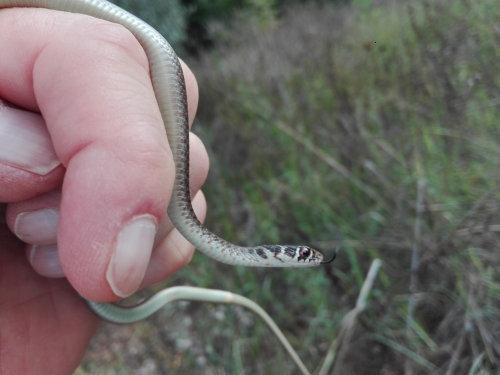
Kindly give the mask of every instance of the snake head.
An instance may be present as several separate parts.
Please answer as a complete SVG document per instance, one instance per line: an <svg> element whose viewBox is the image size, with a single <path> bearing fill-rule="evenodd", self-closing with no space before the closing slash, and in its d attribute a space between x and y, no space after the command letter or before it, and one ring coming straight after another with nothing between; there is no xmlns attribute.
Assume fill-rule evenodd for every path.
<svg viewBox="0 0 500 375"><path fill-rule="evenodd" d="M327 264L332 262L336 257L336 252L330 260L325 261L322 253L310 247L306 246L297 246L297 259L300 263L302 261L305 263L316 264L314 265L321 264Z"/></svg>
<svg viewBox="0 0 500 375"><path fill-rule="evenodd" d="M306 263L308 262L313 263L318 263L322 261L323 259L323 255L318 251L310 247L306 246L298 246L296 249L297 259L299 262L302 261Z"/></svg>
<svg viewBox="0 0 500 375"><path fill-rule="evenodd" d="M265 266L274 267L311 267L329 263L336 257L334 256L330 261L324 261L324 257L321 252L308 246L284 245L265 245L257 248L257 254L268 262Z"/></svg>
<svg viewBox="0 0 500 375"><path fill-rule="evenodd" d="M323 260L324 258L323 254L317 250L307 246L300 246L297 248L298 256L298 261L310 262L312 263L327 264L332 262L336 257L336 252L334 255L331 260L325 261Z"/></svg>

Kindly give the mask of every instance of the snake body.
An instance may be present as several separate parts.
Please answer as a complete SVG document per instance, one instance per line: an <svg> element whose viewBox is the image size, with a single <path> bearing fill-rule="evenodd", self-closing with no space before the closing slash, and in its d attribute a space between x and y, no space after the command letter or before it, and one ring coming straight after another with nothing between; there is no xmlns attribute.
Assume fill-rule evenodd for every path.
<svg viewBox="0 0 500 375"><path fill-rule="evenodd" d="M127 28L139 41L146 53L149 61L151 80L166 131L175 164L175 173L174 188L167 212L174 225L185 238L205 254L221 262L233 265L264 267L304 267L317 266L323 262L323 255L318 251L306 246L282 245L266 245L254 247L239 247L220 238L205 228L197 218L192 208L189 187L189 137L187 97L183 73L179 60L168 42L154 29L143 21L108 1L100 0L0 0L0 8L17 7L30 7L45 8L67 12L84 14L119 24ZM115 321L112 315L97 311L95 303L89 302L89 306L100 316L109 321Z"/></svg>

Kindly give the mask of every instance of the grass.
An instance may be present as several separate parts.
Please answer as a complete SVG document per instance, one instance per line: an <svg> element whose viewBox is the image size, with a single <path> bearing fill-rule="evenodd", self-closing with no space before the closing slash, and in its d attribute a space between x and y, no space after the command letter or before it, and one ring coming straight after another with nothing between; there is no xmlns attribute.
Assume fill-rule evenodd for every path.
<svg viewBox="0 0 500 375"><path fill-rule="evenodd" d="M158 287L181 284L231 290L257 302L275 319L310 370L318 368L340 330L342 319L353 307L373 258L384 260L365 311L359 315L341 363L333 364L345 374L500 374L500 300L499 215L500 74L497 67L500 60L500 4L492 0L453 0L397 3L388 1L380 5L362 8L307 5L293 7L267 29L238 18L214 50L189 63L200 83L201 104L195 131L201 135L210 152L212 169L205 191L209 206L208 228L230 241L244 245L268 243L310 243L330 255L338 245L342 248L332 268L296 270L251 269L225 266L197 253L190 265ZM85 374L185 374L292 374L296 370L264 325L240 308L184 303L170 306L144 323L119 329L106 325L94 340L79 371ZM425 181L424 204L417 204L418 181ZM417 208L421 208L419 233L415 236ZM417 253L416 271L411 272L411 258ZM408 305L411 299L415 308L409 314ZM415 285L410 289L411 274Z"/></svg>

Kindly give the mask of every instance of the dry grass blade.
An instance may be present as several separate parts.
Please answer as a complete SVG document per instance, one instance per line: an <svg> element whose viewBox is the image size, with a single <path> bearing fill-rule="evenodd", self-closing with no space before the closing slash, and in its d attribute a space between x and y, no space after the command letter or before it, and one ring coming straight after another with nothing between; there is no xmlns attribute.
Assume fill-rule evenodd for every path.
<svg viewBox="0 0 500 375"><path fill-rule="evenodd" d="M421 225L422 215L425 209L424 203L425 199L426 183L424 179L418 179L417 186L416 216L414 230L414 239L412 248L411 271L409 288L410 296L408 306L407 325L406 329L407 337L411 344L411 339L413 335L413 328L412 330L415 310L415 294L417 293L419 280L417 272L419 264L420 258ZM408 357L405 366L405 375L412 375L413 373L411 361Z"/></svg>
<svg viewBox="0 0 500 375"><path fill-rule="evenodd" d="M374 259L364 282L357 300L356 305L352 310L348 312L344 318L340 331L337 337L331 344L321 368L318 373L318 375L326 375L334 362L335 360L334 368L331 375L336 375L341 373L342 363L348 348L356 322L357 316L365 309L367 298L371 290L376 276L382 263L380 259Z"/></svg>
<svg viewBox="0 0 500 375"><path fill-rule="evenodd" d="M458 236L466 236L472 234L479 234L489 232L500 232L500 225L496 224L492 225L480 226L477 226L458 230L454 233Z"/></svg>
<svg viewBox="0 0 500 375"><path fill-rule="evenodd" d="M387 207L387 205L379 194L369 186L358 179L347 169L340 163L325 152L314 145L307 139L300 135L288 126L280 121L276 121L275 126L303 146L309 151L316 155L328 165L347 179L362 191L383 207Z"/></svg>
<svg viewBox="0 0 500 375"><path fill-rule="evenodd" d="M498 187L495 187L484 194L473 206L467 214L463 216L459 222L455 225L453 229L449 231L447 235L442 238L437 247L438 250L427 253L423 258L419 265L419 269L421 269L427 265L439 256L446 250L446 246L458 232L458 235L463 235L462 230L457 230L457 228L463 226L466 221L473 216L484 206L486 202L493 198L495 194L498 190ZM469 231L469 227L465 230Z"/></svg>
<svg viewBox="0 0 500 375"><path fill-rule="evenodd" d="M465 341L465 334L462 334L460 337L455 350L454 350L449 366L445 375L451 375L455 374L455 372L459 363L459 357L464 347Z"/></svg>
<svg viewBox="0 0 500 375"><path fill-rule="evenodd" d="M493 338L490 330L485 324L482 318L482 314L483 315L478 306L473 295L469 295L469 302L470 306L473 311L472 317L473 317L479 330L484 346L487 355L489 360L492 364L497 365L498 361L494 353L493 345Z"/></svg>

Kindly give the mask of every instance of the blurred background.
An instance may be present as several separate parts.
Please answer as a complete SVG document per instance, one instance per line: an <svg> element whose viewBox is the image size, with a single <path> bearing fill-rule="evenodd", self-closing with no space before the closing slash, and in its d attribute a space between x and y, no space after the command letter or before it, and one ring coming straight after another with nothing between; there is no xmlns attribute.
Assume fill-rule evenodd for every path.
<svg viewBox="0 0 500 375"><path fill-rule="evenodd" d="M256 301L273 317L311 371L320 367L330 347L336 349L335 374L384 374L500 374L500 2L496 0L335 1L319 0L114 0L118 4L151 24L167 38L196 75L200 89L200 104L193 131L203 139L211 157L211 171L204 189L208 202L207 228L237 245L287 243L310 244L330 256L339 247L337 259L329 266L311 269L259 269L225 266L197 252L190 265L163 283L148 290L145 295L172 285L188 285L229 290ZM88 352L76 374L297 374L294 365L265 325L243 308L184 302L170 305L146 321L127 326L103 325L88 348ZM341 323L355 304L371 263L376 257L384 261L363 311L347 335Z"/></svg>

